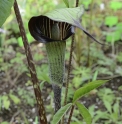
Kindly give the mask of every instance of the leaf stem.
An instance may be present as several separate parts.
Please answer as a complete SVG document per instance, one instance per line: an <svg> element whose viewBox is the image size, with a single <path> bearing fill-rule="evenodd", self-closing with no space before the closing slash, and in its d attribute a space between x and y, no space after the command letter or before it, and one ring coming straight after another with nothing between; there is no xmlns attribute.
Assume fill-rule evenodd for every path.
<svg viewBox="0 0 122 124"><path fill-rule="evenodd" d="M90 7L90 21L89 25L91 25L88 27L92 27L92 22L93 18L92 20L93 16L93 11L92 7L93 9L94 0L92 0ZM88 51L87 60L87 65L89 68L91 64L90 61L91 57L90 56L90 42L88 42ZM90 40L90 37L87 36L88 41ZM91 31L90 29L90 33L91 35Z"/></svg>
<svg viewBox="0 0 122 124"><path fill-rule="evenodd" d="M68 69L67 78L66 83L66 87L65 94L64 107L67 103L67 99L68 91L69 83L69 79L71 68L72 54L73 52L74 40L75 37L73 33L72 39L70 51L70 56L68 66L69 66Z"/></svg>
<svg viewBox="0 0 122 124"><path fill-rule="evenodd" d="M66 84L65 96L64 101L64 107L67 103L68 90L69 84L69 78L71 69L72 55L74 48L73 50L74 46L75 34L73 34L72 37L71 45L70 50L70 56L68 66L69 66L68 69L67 77ZM69 124L72 116L73 111L72 109L74 109L74 108L70 109L72 110L71 112L72 112L69 117L69 120L68 122ZM79 1L80 0L76 0L76 7L78 7ZM64 123L64 115L62 119L62 124Z"/></svg>
<svg viewBox="0 0 122 124"><path fill-rule="evenodd" d="M33 59L31 52L30 47L28 43L28 39L27 39L25 31L22 20L18 6L17 1L15 0L14 5L14 9L17 20L19 27L20 31L23 41L24 46L27 59L28 63L28 66L30 71L31 77L33 84L35 94L37 102L38 108L39 117L41 124L47 124L47 120L44 107L43 101L40 88L39 87L39 83L37 78L36 71L34 64Z"/></svg>
<svg viewBox="0 0 122 124"><path fill-rule="evenodd" d="M76 0L76 6L77 8L79 4L79 0Z"/></svg>
<svg viewBox="0 0 122 124"><path fill-rule="evenodd" d="M74 109L75 106L73 104L72 106L68 120L68 123L66 124L70 124L73 113Z"/></svg>

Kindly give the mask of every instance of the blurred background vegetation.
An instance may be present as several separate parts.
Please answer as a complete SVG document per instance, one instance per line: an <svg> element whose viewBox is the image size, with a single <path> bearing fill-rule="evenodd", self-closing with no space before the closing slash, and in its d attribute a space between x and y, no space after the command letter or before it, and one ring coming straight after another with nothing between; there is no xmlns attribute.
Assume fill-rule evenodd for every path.
<svg viewBox="0 0 122 124"><path fill-rule="evenodd" d="M115 78L105 85L98 89L93 91L83 98L81 100L89 110L93 118L93 124L122 124L122 83L122 46L122 0L79 0L79 5L83 4L85 9L81 24L89 32L97 39L106 45L101 45L93 41L89 38L82 32L78 29L76 29L75 41L74 48L72 66L70 78L70 86L68 98L68 101L71 101L73 93L77 88L82 86L90 80ZM4 24L0 30L0 124L38 124L38 120L36 107L36 103L33 91L32 83L30 79L30 75L28 71L26 58L18 26L13 9L12 10L11 14ZM42 91L47 114L48 122L52 118L53 104L53 95L50 83L49 82L48 70L47 59L44 45L35 41L30 34L28 28L28 22L31 17L34 16L40 15L54 9L59 8L64 8L66 7L63 0L17 0L18 2L20 11L23 19L24 25L26 32L31 48L35 63L39 81L40 81L40 87ZM77 109L75 109L71 124L83 124L83 120L79 115ZM70 47L71 39L70 38L67 40L66 63L66 70L68 66L68 62ZM70 8L75 6L75 0L69 0L70 4Z"/></svg>

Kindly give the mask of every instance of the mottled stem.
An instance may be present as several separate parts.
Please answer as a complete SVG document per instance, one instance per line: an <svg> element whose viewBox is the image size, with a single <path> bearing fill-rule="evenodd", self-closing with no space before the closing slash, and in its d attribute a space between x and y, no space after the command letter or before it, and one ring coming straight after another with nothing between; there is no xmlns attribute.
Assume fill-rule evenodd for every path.
<svg viewBox="0 0 122 124"><path fill-rule="evenodd" d="M39 87L39 83L37 77L35 66L33 60L33 58L31 52L30 47L28 43L28 40L26 36L25 30L24 28L22 19L20 13L18 6L17 1L15 0L14 5L14 9L16 16L20 31L22 37L25 50L26 58L27 56L28 66L30 71L31 77L33 84L35 94L37 102L38 107L39 119L41 124L47 124L47 120L44 106L42 97L40 88Z"/></svg>
<svg viewBox="0 0 122 124"><path fill-rule="evenodd" d="M61 105L61 90L64 79L65 63L65 54L66 42L64 41L56 41L58 42L54 42L46 43L46 47L48 59L49 67L50 79L52 86L54 94L55 112L56 112L60 109Z"/></svg>

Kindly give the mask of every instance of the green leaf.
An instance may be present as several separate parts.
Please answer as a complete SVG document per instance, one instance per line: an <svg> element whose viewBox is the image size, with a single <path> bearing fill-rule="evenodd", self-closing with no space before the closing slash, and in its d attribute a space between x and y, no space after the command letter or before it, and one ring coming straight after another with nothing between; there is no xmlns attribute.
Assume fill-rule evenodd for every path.
<svg viewBox="0 0 122 124"><path fill-rule="evenodd" d="M121 32L117 31L113 32L112 32L108 34L107 33L106 40L108 42L115 42L120 40L121 38Z"/></svg>
<svg viewBox="0 0 122 124"><path fill-rule="evenodd" d="M72 81L74 87L77 88L80 86L82 81L80 80L82 79L81 76L75 76Z"/></svg>
<svg viewBox="0 0 122 124"><path fill-rule="evenodd" d="M83 0L82 3L86 9L88 9L90 4L91 4L92 0Z"/></svg>
<svg viewBox="0 0 122 124"><path fill-rule="evenodd" d="M112 112L112 106L110 102L106 100L105 102L105 100L103 101L106 108L111 114Z"/></svg>
<svg viewBox="0 0 122 124"><path fill-rule="evenodd" d="M6 121L5 121L0 124L10 124Z"/></svg>
<svg viewBox="0 0 122 124"><path fill-rule="evenodd" d="M83 124L80 122L72 122L69 124Z"/></svg>
<svg viewBox="0 0 122 124"><path fill-rule="evenodd" d="M45 16L55 21L64 22L66 22L74 26L75 26L80 29L91 38L95 41L98 42L97 40L84 29L81 24L81 16L83 15L84 11L83 6L78 6L80 7L70 8L57 9L47 13L43 16Z"/></svg>
<svg viewBox="0 0 122 124"><path fill-rule="evenodd" d="M53 116L53 120L52 120L51 124L58 124L58 123L64 115L72 105L72 103L70 103L60 108L57 113Z"/></svg>
<svg viewBox="0 0 122 124"><path fill-rule="evenodd" d="M98 110L97 112L96 110L96 113L94 117L94 122L95 122L101 119L105 120L109 120L110 118L110 113L109 115L108 111L102 111Z"/></svg>
<svg viewBox="0 0 122 124"><path fill-rule="evenodd" d="M2 96L0 96L0 110L1 112L2 104Z"/></svg>
<svg viewBox="0 0 122 124"><path fill-rule="evenodd" d="M114 112L117 116L119 112L119 101L117 100L118 101L114 104L113 109Z"/></svg>
<svg viewBox="0 0 122 124"><path fill-rule="evenodd" d="M112 1L110 4L110 8L114 10L117 10L122 8L122 3L117 1Z"/></svg>
<svg viewBox="0 0 122 124"><path fill-rule="evenodd" d="M7 95L3 95L2 98L2 102L5 109L9 109L10 103L9 99L8 101L8 96Z"/></svg>
<svg viewBox="0 0 122 124"><path fill-rule="evenodd" d="M87 108L82 104L78 102L76 102L76 104L80 113L85 121L86 123L87 124L91 124L92 122L92 118Z"/></svg>
<svg viewBox="0 0 122 124"><path fill-rule="evenodd" d="M77 27L80 27L80 21L82 14L83 16L84 10L82 6L78 7L72 8L67 8L57 9L47 13L44 15L51 19L57 21L62 22L66 22L73 25Z"/></svg>
<svg viewBox="0 0 122 124"><path fill-rule="evenodd" d="M67 0L63 0L65 4L67 7L68 9L69 7L69 1Z"/></svg>
<svg viewBox="0 0 122 124"><path fill-rule="evenodd" d="M100 86L108 81L109 80L98 80L91 82L84 86L75 91L73 98L73 103L74 103L80 98L91 91L92 90L99 87Z"/></svg>
<svg viewBox="0 0 122 124"><path fill-rule="evenodd" d="M7 18L10 14L12 5L13 5L14 1L15 0L1 0L0 3L0 27L1 27Z"/></svg>
<svg viewBox="0 0 122 124"><path fill-rule="evenodd" d="M10 97L15 104L19 104L20 103L20 99L16 96L12 94L9 94Z"/></svg>
<svg viewBox="0 0 122 124"><path fill-rule="evenodd" d="M7 99L5 99L3 100L3 104L5 108L5 109L9 109L10 103L11 102Z"/></svg>
<svg viewBox="0 0 122 124"><path fill-rule="evenodd" d="M118 17L116 16L109 16L105 18L105 25L106 25L111 27L117 24L118 22Z"/></svg>
<svg viewBox="0 0 122 124"><path fill-rule="evenodd" d="M39 124L38 120L38 116L36 116L35 119L34 123L37 124Z"/></svg>
<svg viewBox="0 0 122 124"><path fill-rule="evenodd" d="M31 43L35 40L33 38L30 34L29 32L27 35L26 33L27 39L28 37L28 42ZM22 37L19 37L18 39L18 43L21 48L23 45Z"/></svg>
<svg viewBox="0 0 122 124"><path fill-rule="evenodd" d="M116 29L116 30L120 32L121 34L122 32L122 22L118 23L117 22Z"/></svg>
<svg viewBox="0 0 122 124"><path fill-rule="evenodd" d="M92 82L93 80L94 82L97 78L98 74L98 70L96 70L93 76Z"/></svg>

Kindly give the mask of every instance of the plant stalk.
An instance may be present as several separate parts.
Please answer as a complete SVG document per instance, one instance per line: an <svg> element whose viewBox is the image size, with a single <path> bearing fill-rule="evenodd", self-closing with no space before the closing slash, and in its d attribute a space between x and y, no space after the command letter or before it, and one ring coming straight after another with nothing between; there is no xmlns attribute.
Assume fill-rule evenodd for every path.
<svg viewBox="0 0 122 124"><path fill-rule="evenodd" d="M24 46L27 59L30 72L32 81L33 83L34 90L37 102L38 107L39 119L41 124L47 124L47 120L44 107L43 101L40 88L39 87L39 83L37 77L36 70L34 65L33 58L31 52L30 47L28 43L28 39L27 39L25 31L22 20L18 6L17 1L15 0L14 5L14 9L16 16L19 27L23 42Z"/></svg>
<svg viewBox="0 0 122 124"><path fill-rule="evenodd" d="M72 39L70 51L70 56L68 66L67 78L66 83L65 95L64 104L65 105L67 104L67 100L68 90L69 84L69 80L70 76L69 78L70 75L71 67L72 55L73 51L74 41L75 35L73 33Z"/></svg>
<svg viewBox="0 0 122 124"><path fill-rule="evenodd" d="M50 79L52 86L54 94L54 98L55 110L55 114L61 107L61 93L62 85L64 81L65 67L65 53L66 45L66 41L56 41L58 42L53 41L55 42L46 43L45 46L46 44L46 49L48 58L49 68Z"/></svg>
<svg viewBox="0 0 122 124"><path fill-rule="evenodd" d="M74 109L75 106L73 104L72 106L68 120L68 123L66 124L70 124L73 113Z"/></svg>
<svg viewBox="0 0 122 124"><path fill-rule="evenodd" d="M75 34L73 34L72 37L71 45L70 50L70 55L69 62L68 67L69 65L68 70L68 75L67 73L66 87L65 94L64 103L64 107L67 103L68 90L69 86L69 79L71 68L72 55L73 51L74 43L75 38ZM73 109L72 111L73 108L74 110L74 105L73 107L71 110L71 112L71 113L69 117L68 123L70 123L73 112ZM76 5L74 6L78 7L79 1L80 0L76 0ZM62 122L60 123L64 124L64 117L63 115Z"/></svg>
<svg viewBox="0 0 122 124"><path fill-rule="evenodd" d="M93 11L92 7L93 9L94 0L92 0L90 8L90 20L89 27L92 27L93 15ZM91 57L90 54L90 42L88 42L88 50L87 62L87 66L90 67L91 63L90 62ZM91 39L87 36L88 41ZM90 29L90 33L91 35L91 31Z"/></svg>

